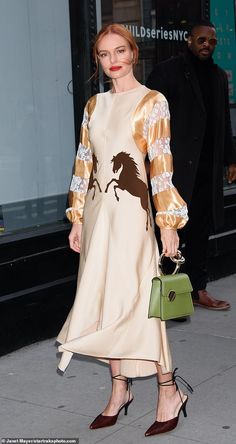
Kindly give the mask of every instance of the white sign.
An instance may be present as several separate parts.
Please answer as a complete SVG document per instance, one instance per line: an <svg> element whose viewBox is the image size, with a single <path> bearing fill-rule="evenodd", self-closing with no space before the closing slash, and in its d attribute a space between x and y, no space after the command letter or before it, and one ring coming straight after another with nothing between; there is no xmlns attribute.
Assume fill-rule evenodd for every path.
<svg viewBox="0 0 236 444"><path fill-rule="evenodd" d="M157 39L158 40L167 40L180 41L187 40L188 32L185 30L178 30L180 29L170 30L165 29L161 26L160 28L145 28L144 26L130 25L125 25L126 27L132 34L135 38Z"/></svg>

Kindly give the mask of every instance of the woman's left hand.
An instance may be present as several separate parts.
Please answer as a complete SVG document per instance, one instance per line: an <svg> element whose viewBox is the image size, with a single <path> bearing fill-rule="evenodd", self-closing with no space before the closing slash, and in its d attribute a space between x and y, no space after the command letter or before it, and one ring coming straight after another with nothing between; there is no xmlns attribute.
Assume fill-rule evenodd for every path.
<svg viewBox="0 0 236 444"><path fill-rule="evenodd" d="M176 256L179 245L179 237L177 233L177 230L171 229L167 229L163 228L159 231L161 232L162 252L165 256L170 257Z"/></svg>

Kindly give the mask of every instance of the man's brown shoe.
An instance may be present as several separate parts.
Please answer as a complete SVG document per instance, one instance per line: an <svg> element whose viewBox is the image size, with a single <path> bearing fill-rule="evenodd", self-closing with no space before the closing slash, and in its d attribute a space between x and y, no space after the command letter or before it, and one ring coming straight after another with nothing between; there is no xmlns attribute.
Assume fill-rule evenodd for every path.
<svg viewBox="0 0 236 444"><path fill-rule="evenodd" d="M224 301L218 300L214 298L204 289L205 290L198 290L197 294L198 292L199 299L193 299L193 305L212 310L227 310L230 308L230 304L226 301Z"/></svg>

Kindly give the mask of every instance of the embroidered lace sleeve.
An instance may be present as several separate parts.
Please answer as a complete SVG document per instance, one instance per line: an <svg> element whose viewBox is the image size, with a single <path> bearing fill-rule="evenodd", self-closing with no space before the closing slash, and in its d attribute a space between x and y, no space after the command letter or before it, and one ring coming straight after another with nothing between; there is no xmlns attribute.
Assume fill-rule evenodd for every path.
<svg viewBox="0 0 236 444"><path fill-rule="evenodd" d="M91 146L89 138L88 124L90 116L91 98L85 107L81 129L80 136L80 140L75 160L74 166L74 170L69 192L69 207L66 211L67 218L73 223L83 224L83 211L84 205L89 183L89 179L91 174L92 168L92 155Z"/></svg>
<svg viewBox="0 0 236 444"><path fill-rule="evenodd" d="M156 210L156 223L160 228L179 229L185 225L188 219L186 204L179 194L172 182L173 168L173 164L172 155L170 149L170 118L168 104L164 96L159 93L151 112L146 119L144 124L143 135L147 142L147 149L150 162L150 176L153 199Z"/></svg>

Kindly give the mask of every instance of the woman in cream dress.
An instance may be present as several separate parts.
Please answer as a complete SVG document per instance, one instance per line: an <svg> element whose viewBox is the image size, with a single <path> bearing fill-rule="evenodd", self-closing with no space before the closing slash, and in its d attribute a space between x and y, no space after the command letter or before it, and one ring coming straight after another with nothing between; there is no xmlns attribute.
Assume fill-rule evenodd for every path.
<svg viewBox="0 0 236 444"><path fill-rule="evenodd" d="M157 374L160 387L154 433L163 433L163 425L174 428L180 411L185 408L187 396L176 390L175 377L173 377L171 357L167 339L165 323L155 318L148 319L148 309L152 277L157 275L158 249L154 234L154 222L152 218L145 167L145 158L148 153L150 164L150 174L154 204L157 212L156 221L161 230L163 251L168 257L176 254L179 242L176 230L183 227L187 221L187 207L172 183L172 158L169 145L170 139L168 103L161 93L150 90L136 80L133 73L133 65L137 63L138 49L132 36L127 29L120 25L113 24L102 29L98 35L94 47L95 60L112 80L112 89L91 98L86 104L81 130L81 134L69 196L70 206L67 210L67 215L72 224L69 240L71 249L80 253L80 264L75 302L58 337L59 349L62 354L58 369L65 372L73 353L91 356L110 364L112 379L112 392L108 405L89 427L94 429L115 424L121 408L127 409L133 398L127 378Z"/></svg>

